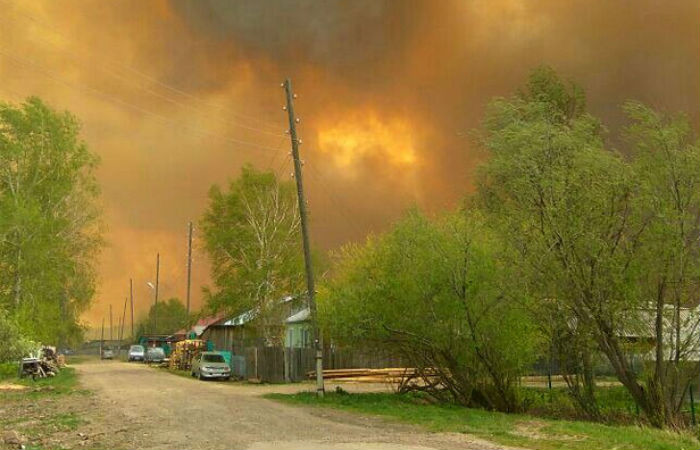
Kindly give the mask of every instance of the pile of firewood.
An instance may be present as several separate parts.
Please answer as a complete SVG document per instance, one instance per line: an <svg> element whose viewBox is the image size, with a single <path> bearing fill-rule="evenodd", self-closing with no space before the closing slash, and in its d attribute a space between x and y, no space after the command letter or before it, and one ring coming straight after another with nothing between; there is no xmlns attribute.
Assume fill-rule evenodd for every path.
<svg viewBox="0 0 700 450"><path fill-rule="evenodd" d="M179 370L190 370L193 358L203 351L205 350L205 342L201 340L190 340L188 339L175 343L175 350L171 353L169 361L169 368L172 370L178 369Z"/></svg>
<svg viewBox="0 0 700 450"><path fill-rule="evenodd" d="M20 367L20 377L30 376L34 379L56 376L59 372L60 360L54 347L45 346L41 348L38 357L23 358Z"/></svg>

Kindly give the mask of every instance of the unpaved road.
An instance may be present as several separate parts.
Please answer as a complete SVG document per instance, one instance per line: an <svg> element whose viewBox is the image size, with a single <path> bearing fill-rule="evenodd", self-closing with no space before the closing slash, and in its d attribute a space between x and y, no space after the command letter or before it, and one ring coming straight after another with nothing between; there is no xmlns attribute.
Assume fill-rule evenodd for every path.
<svg viewBox="0 0 700 450"><path fill-rule="evenodd" d="M96 410L92 417L90 428L109 435L109 446L128 449L137 448L171 449L176 448L203 449L298 449L303 450L344 449L473 449L500 448L495 445L468 435L455 433L429 433L414 427L391 423L375 417L367 417L326 409L293 407L259 397L264 392L290 390L289 386L253 386L241 383L203 382L170 374L165 371L134 364L112 361L95 361L76 366L82 385L96 394ZM296 385L295 390L304 389Z"/></svg>

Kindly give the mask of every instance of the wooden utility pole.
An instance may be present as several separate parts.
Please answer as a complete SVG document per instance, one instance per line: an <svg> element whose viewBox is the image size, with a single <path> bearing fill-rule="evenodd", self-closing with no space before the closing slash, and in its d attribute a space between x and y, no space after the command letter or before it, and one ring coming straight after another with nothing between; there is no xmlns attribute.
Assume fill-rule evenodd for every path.
<svg viewBox="0 0 700 450"><path fill-rule="evenodd" d="M135 337L134 334L134 312L133 291L133 279L130 278L130 289L129 287L130 295L130 299L131 321L131 331L132 343Z"/></svg>
<svg viewBox="0 0 700 450"><path fill-rule="evenodd" d="M113 343L113 327L112 306L110 303L109 308L109 327L110 345L114 344Z"/></svg>
<svg viewBox="0 0 700 450"><path fill-rule="evenodd" d="M313 326L313 331L315 339L316 361L316 385L317 396L323 397L325 392L323 376L323 343L317 316L315 297L315 291L311 257L306 205L303 188L302 171L302 163L299 156L299 141L296 129L297 119L294 114L292 85L290 79L286 79L283 85L286 96L286 108L288 115L289 127L294 165L294 170L297 190L302 236L302 240L306 271L308 303Z"/></svg>
<svg viewBox="0 0 700 450"><path fill-rule="evenodd" d="M125 300L123 310L119 335L119 349L118 353L121 354L122 340L124 336L124 327L126 314L126 310L128 299L128 297L125 297Z"/></svg>
<svg viewBox="0 0 700 450"><path fill-rule="evenodd" d="M188 242L187 277L186 305L187 312L189 316L190 310L190 303L191 281L191 277L192 255L192 241L193 225L190 220L188 227Z"/></svg>
<svg viewBox="0 0 700 450"><path fill-rule="evenodd" d="M102 321L101 331L100 350L100 358L101 358L103 353L104 339L104 324L105 320L103 316Z"/></svg>
<svg viewBox="0 0 700 450"><path fill-rule="evenodd" d="M156 334L157 328L157 309L159 289L159 273L160 257L158 252L157 254L156 269L156 273L154 301L154 328L153 333Z"/></svg>

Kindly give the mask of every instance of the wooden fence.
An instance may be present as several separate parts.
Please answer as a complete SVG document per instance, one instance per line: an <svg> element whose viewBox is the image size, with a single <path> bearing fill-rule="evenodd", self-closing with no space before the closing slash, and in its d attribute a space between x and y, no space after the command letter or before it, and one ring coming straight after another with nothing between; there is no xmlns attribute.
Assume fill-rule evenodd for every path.
<svg viewBox="0 0 700 450"><path fill-rule="evenodd" d="M257 346L247 347L234 358L233 369L234 375L242 378L274 383L303 381L308 378L307 374L315 369L315 350L310 348L292 348ZM324 369L376 368L399 367L405 367L404 362L398 357L377 352L364 352L348 349L326 348L324 352Z"/></svg>

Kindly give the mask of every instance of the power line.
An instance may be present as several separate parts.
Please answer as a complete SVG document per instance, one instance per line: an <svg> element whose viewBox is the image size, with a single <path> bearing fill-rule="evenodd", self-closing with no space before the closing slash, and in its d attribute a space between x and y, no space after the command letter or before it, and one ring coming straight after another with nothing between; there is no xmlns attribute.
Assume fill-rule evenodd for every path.
<svg viewBox="0 0 700 450"><path fill-rule="evenodd" d="M181 122L174 121L162 115L112 96L90 86L80 85L63 79L57 76L47 69L43 68L31 60L7 53L0 48L0 54L16 63L33 69L41 73L48 78L72 88L88 93L124 107L132 109L159 119L166 124L170 124L177 127L178 130L185 128L201 135L213 137L235 144L245 145L263 150L276 150L275 148L258 144L253 142L238 139L220 135L207 130L193 128Z"/></svg>
<svg viewBox="0 0 700 450"><path fill-rule="evenodd" d="M278 129L278 125L272 122L250 116L241 115L227 107L204 100L190 93L170 85L135 68L127 64L108 61L114 66L120 67L148 81L156 84L167 90L196 101L206 106L212 107L220 110L224 110L230 115L240 119L258 123L273 129ZM70 39L63 33L54 26L43 21L24 11L15 9L13 12L21 14L30 20L52 31L57 35L66 39ZM280 136L277 132L268 131L239 123L227 122L232 125L267 134ZM165 96L163 96L149 89L138 86L143 90L163 99L187 108L189 106ZM58 48L62 51L71 55L75 58L81 58L73 53L63 48ZM57 46L48 40L42 39L44 41L55 47ZM0 2L17 6L5 0L0 0ZM118 78L123 79L124 78L112 72L111 74ZM102 61L106 61L105 57L101 57Z"/></svg>
<svg viewBox="0 0 700 450"><path fill-rule="evenodd" d="M364 234L357 226L354 219L348 215L347 216L345 209L340 205L347 202L339 201L337 197L333 193L333 191L325 181L323 175L308 162L304 163L310 169L310 173L314 179L322 184L321 192L323 192L331 203L337 207L332 209L339 213L346 222L350 224L351 228L359 235Z"/></svg>

